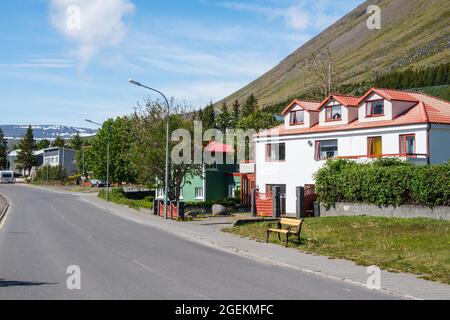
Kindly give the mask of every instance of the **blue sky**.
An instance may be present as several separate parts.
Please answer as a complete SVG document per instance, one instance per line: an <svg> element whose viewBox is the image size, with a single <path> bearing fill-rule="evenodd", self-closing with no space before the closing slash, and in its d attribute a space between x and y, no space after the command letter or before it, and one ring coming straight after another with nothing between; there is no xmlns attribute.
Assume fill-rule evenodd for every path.
<svg viewBox="0 0 450 320"><path fill-rule="evenodd" d="M86 126L85 117L100 122L110 117L131 113L138 102L148 95L144 90L126 84L130 77L164 91L167 95L189 104L198 109L211 100L216 101L227 96L269 70L294 50L362 2L362 0L263 0L259 1L243 0L175 0L169 1L119 0L2 0L0 15L0 124L56 124ZM80 8L80 29L67 30L68 9L72 4Z"/></svg>

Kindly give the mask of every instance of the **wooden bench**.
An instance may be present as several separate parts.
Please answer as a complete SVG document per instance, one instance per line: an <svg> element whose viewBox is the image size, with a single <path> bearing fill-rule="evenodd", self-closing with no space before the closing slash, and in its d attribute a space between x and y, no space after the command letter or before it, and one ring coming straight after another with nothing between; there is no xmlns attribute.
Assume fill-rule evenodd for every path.
<svg viewBox="0 0 450 320"><path fill-rule="evenodd" d="M302 227L304 220L302 220L291 218L281 218L277 225L277 229L268 227L267 234L267 243L269 242L269 238L271 233L278 233L278 238L281 242L281 235L286 235L286 248L289 244L289 238L296 235L300 244L300 238Z"/></svg>

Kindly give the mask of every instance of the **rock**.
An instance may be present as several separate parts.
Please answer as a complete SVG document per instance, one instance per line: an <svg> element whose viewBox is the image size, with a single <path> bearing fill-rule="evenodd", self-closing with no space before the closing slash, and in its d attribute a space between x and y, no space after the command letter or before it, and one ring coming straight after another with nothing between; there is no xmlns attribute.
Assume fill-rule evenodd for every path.
<svg viewBox="0 0 450 320"><path fill-rule="evenodd" d="M212 210L212 214L215 215L227 215L227 208L221 205L219 205L215 204L217 205L213 205Z"/></svg>

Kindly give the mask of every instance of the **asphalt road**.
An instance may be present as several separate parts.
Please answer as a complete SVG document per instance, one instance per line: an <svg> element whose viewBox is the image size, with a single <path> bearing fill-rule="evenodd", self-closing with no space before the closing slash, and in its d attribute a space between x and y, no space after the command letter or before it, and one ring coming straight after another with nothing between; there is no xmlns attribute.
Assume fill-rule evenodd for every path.
<svg viewBox="0 0 450 320"><path fill-rule="evenodd" d="M264 299L390 299L393 297L339 281L259 262L184 240L166 232L112 215L79 199L76 195L62 194L26 186L14 185L0 185L0 193L5 194L12 203L6 222L0 232L0 299L196 299ZM69 290L66 283L69 276L67 268L76 265L81 269L81 290Z"/></svg>

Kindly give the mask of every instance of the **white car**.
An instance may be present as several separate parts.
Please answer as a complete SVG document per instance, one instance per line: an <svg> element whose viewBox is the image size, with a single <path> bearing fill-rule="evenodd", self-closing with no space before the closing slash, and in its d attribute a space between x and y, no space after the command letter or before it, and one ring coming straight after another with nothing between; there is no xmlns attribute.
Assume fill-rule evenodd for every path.
<svg viewBox="0 0 450 320"><path fill-rule="evenodd" d="M0 171L0 183L3 184L10 184L15 183L15 181L14 172L10 171Z"/></svg>
<svg viewBox="0 0 450 320"><path fill-rule="evenodd" d="M99 188L108 186L106 181L102 181L97 179L93 179L89 182L91 182L93 188L94 187Z"/></svg>

